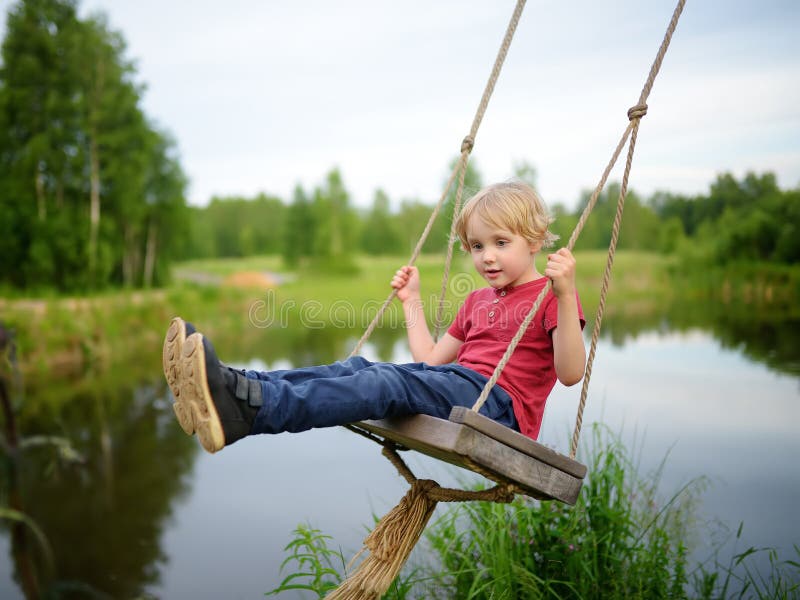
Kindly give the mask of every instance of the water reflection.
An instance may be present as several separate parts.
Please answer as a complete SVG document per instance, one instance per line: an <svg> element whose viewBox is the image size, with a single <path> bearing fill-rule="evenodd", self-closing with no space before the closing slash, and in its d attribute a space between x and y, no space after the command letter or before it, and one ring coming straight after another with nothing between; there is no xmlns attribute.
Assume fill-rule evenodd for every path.
<svg viewBox="0 0 800 600"><path fill-rule="evenodd" d="M258 596L277 580L282 549L293 526L311 516L349 552L356 550L369 516L392 506L406 488L376 451L339 429L240 443L218 456L206 456L175 424L160 373L154 368L154 383L127 382L124 373L88 374L84 381L29 388L19 412L19 426L24 435L58 435L70 440L82 461L64 461L48 446L21 453L14 487L6 469L2 483L4 496L18 492L25 510L46 535L54 554L53 572L48 573L34 540L27 539L26 551L44 585L75 589L62 597L90 597L90 589L100 597L131 598L154 592L165 597L179 596L193 587L186 580L198 576L208 597L225 596L224 578L215 589L216 574L202 572L209 560L204 533L216 536L215 544L236 544L237 556L223 569L248 564L247 573L237 576ZM681 302L655 311L615 305L606 316L593 389L596 398L609 394L609 401L592 404L588 415L596 420L650 424L648 442L659 448L658 459L681 438L669 462L678 473L721 474L732 482L726 492L744 499L783 482L778 493L770 493L770 511L726 509L725 491L710 493L718 515L742 520L772 535L786 534L784 520L769 515L792 515L788 504L799 486L796 475L785 476L792 462L777 461L794 439L788 414L797 414L797 396L785 393L787 379L796 391L800 362L800 321L775 315L755 318L747 308ZM328 362L345 357L362 331L334 329L210 331L222 357L232 364L247 364L256 356L272 368ZM766 394L763 376L726 387L715 401L706 391L710 383L725 380L731 370L752 372L751 360L782 374L778 394L754 408L748 401ZM12 560L0 566L0 598L20 598L20 541L6 533L0 543ZM377 329L367 351L373 360L411 360L404 348L402 331ZM569 389L571 400L553 399L543 434L561 440L574 415L574 391ZM445 484L453 477L424 459L411 465ZM708 344L710 334L722 348L736 349L735 360L718 361L719 349ZM160 348L146 348L140 358L148 364L158 365ZM713 457L721 454L738 459L701 465L698 456ZM204 523L210 530L198 533L196 523ZM740 479L748 460L749 479ZM625 408L614 415L616 400ZM751 497L754 508L765 502Z"/></svg>
<svg viewBox="0 0 800 600"><path fill-rule="evenodd" d="M698 329L681 332L645 332L621 347L601 342L593 375L584 423L600 422L619 434L635 457L642 475L660 472L661 491L667 498L684 484L699 477L708 478L710 485L703 494L694 541L697 545L692 558L699 561L711 559L715 543L708 535L715 532L718 541L727 529L730 539L718 558L726 562L736 550L743 553L748 547L777 549L782 559L794 558L793 546L800 537L800 525L795 517L797 498L800 494L800 474L795 463L800 447L796 424L800 418L800 390L797 376L782 374L750 360L740 349L726 349L708 333ZM575 390L557 387L549 400L541 436L546 443L565 440L574 423L577 400ZM762 552L749 561L762 572L770 571L769 556ZM732 540L740 523L744 524L742 537L735 549Z"/></svg>
<svg viewBox="0 0 800 600"><path fill-rule="evenodd" d="M756 311L752 305L727 303L681 298L661 306L647 305L643 308L621 303L609 305L604 319L601 337L615 345L624 345L627 340L655 331L664 332L686 332L698 330L707 332L724 348L737 349L754 362L763 363L775 371L796 375L800 374L800 317L779 311ZM586 307L588 316L589 310L593 307Z"/></svg>
<svg viewBox="0 0 800 600"><path fill-rule="evenodd" d="M279 362L296 366L304 366L328 363L345 358L350 352L363 333L363 330L338 327L300 328L293 329L278 327L262 328L246 327L242 330L215 329L213 323L205 324L200 329L212 339L220 356L230 363L242 363L257 357L265 363L271 365ZM378 327L370 337L370 344L375 350L374 359L386 361L392 360L396 340L404 338L404 331L400 329L391 329ZM152 360L161 361L155 355Z"/></svg>
<svg viewBox="0 0 800 600"><path fill-rule="evenodd" d="M64 461L48 447L32 448L19 455L19 494L23 498L25 511L44 533L55 558L52 573L43 567L41 552L32 540L27 540L27 550L36 567L42 592L60 590L60 597L93 597L131 598L141 596L147 587L159 584L160 571L168 560L161 548L161 540L177 500L186 493L197 448L175 425L167 405L163 386L119 384L100 391L85 391L42 404L32 395L21 409L20 422L26 435L57 435L68 439L81 459L77 461ZM0 597L12 597L4 587L9 585L5 582L0 585Z"/></svg>

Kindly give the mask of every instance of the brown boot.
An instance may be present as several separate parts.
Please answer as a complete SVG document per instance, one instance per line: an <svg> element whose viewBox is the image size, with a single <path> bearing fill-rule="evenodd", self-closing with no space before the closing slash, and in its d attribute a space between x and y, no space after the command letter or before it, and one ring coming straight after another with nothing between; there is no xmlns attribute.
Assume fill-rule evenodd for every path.
<svg viewBox="0 0 800 600"><path fill-rule="evenodd" d="M174 408L177 417L184 431L190 434L196 432L202 446L209 452L215 452L235 442L249 434L258 411L263 402L261 383L257 380L246 378L243 373L229 368L220 362L210 341L198 332L188 336L182 346L180 388Z"/></svg>

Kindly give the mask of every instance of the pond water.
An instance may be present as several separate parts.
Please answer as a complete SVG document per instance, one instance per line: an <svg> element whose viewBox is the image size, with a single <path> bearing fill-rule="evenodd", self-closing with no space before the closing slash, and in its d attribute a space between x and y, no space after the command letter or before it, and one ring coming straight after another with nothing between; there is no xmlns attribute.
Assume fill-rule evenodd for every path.
<svg viewBox="0 0 800 600"><path fill-rule="evenodd" d="M59 411L37 410L21 421L27 430L67 436L84 455L82 464L66 464L43 451L33 451L20 468L20 491L26 509L50 540L59 577L78 586L88 585L115 598L259 598L282 580L279 568L294 527L305 522L332 536L331 547L340 547L348 559L359 548L373 515L383 515L405 493L407 486L372 443L342 428L248 438L215 455L208 455L174 423L167 390L159 377L152 382L105 391L76 393ZM733 536L742 521L745 525L736 549L776 547L785 558L794 558L791 545L800 542L800 521L795 517L800 490L800 434L800 371L797 322L784 323L770 331L755 325L752 337L713 327L681 327L680 331L662 323L630 333L619 331L600 339L583 427L586 438L591 422L602 422L634 448L644 476L666 460L661 482L665 500L690 480L706 475L711 483L702 496L701 517L725 524ZM557 387L549 402L540 441L567 453L580 389ZM0 533L0 598L23 598L14 572L24 559L13 553L9 530ZM466 472L412 453L407 460L417 475L453 485L471 477ZM391 360L410 361L403 338L395 336L390 345ZM714 543L700 527L695 558L706 559ZM268 364L254 358L243 366L254 368L285 368L289 360L279 357ZM381 351L367 344L365 356L387 360L385 343ZM774 351L761 336L772 332ZM33 394L25 402L37 404Z"/></svg>

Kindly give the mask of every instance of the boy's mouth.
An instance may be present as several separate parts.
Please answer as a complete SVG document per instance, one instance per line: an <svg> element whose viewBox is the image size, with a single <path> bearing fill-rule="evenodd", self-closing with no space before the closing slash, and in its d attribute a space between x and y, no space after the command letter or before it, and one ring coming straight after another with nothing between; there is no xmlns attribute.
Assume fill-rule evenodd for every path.
<svg viewBox="0 0 800 600"><path fill-rule="evenodd" d="M492 279L498 277L502 271L500 270L502 269L485 269L484 273L486 277Z"/></svg>

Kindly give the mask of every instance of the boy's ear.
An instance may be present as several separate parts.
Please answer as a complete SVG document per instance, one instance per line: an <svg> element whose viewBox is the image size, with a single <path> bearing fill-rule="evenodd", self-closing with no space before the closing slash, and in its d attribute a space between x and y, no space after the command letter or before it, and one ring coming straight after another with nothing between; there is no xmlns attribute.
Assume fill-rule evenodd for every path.
<svg viewBox="0 0 800 600"><path fill-rule="evenodd" d="M543 246L543 242L541 241L530 242L530 249L532 254L536 254L537 253L541 250Z"/></svg>

